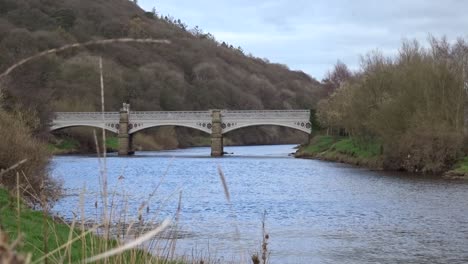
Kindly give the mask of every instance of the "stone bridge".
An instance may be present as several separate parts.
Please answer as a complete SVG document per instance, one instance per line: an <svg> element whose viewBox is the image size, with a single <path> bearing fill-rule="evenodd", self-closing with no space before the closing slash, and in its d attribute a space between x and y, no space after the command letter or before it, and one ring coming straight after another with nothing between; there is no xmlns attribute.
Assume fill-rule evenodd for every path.
<svg viewBox="0 0 468 264"><path fill-rule="evenodd" d="M52 122L50 130L53 131L68 127L87 126L105 129L118 134L119 144L119 155L130 155L133 153L132 140L132 135L137 132L148 128L162 126L179 126L192 128L202 131L211 135L211 155L217 157L223 155L223 134L244 127L263 125L274 125L292 128L309 134L311 133L310 110L218 110L196 111L165 111L147 112L129 111L129 105L125 104L119 112L57 112Z"/></svg>

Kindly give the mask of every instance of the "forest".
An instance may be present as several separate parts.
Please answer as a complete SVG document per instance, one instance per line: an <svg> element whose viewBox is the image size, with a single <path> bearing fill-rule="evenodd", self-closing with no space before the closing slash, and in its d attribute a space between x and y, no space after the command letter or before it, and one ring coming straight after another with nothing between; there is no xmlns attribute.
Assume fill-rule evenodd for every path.
<svg viewBox="0 0 468 264"><path fill-rule="evenodd" d="M302 72L289 70L287 66L275 63L245 53L242 49L217 40L210 34L196 26L190 27L178 19L159 15L156 8L151 12L144 11L133 2L127 0L99 1L53 0L1 0L0 5L0 72L22 59L42 51L72 43L81 43L93 40L117 38L143 38L166 39L172 42L168 45L156 44L121 43L102 46L97 45L68 50L34 60L18 68L2 82L5 109L33 114L40 122L29 121L39 126L33 128L35 133L52 141L69 137L79 141L84 151L93 151L94 145L90 129L67 129L58 134L48 135L47 128L53 111L100 111L99 56L104 59L105 107L106 111L118 111L123 102L129 103L134 111L231 109L309 109L314 107L320 98L324 96L320 82ZM206 135L185 128L164 127L139 133L134 141L144 149L159 149L189 146L206 141ZM227 142L233 144L263 144L267 143L304 142L308 137L292 130L273 127L259 127L228 135Z"/></svg>

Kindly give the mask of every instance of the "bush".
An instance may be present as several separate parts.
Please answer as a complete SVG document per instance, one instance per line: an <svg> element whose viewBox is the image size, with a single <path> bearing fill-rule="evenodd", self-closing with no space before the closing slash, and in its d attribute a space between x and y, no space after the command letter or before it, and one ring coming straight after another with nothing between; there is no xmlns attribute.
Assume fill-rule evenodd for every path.
<svg viewBox="0 0 468 264"><path fill-rule="evenodd" d="M403 169L410 172L433 173L439 173L450 169L456 162L461 155L461 147L463 140L463 134L452 130L448 127L438 124L431 124L433 125L420 126L410 129L400 138L393 144L389 144L386 148L386 154L385 167L393 169Z"/></svg>
<svg viewBox="0 0 468 264"><path fill-rule="evenodd" d="M3 174L0 178L0 184L13 191L17 185L17 174L20 174L20 184L22 195L27 198L31 203L35 204L39 202L36 198L41 196L38 194L44 194L48 201L53 201L57 199L61 189L59 183L53 180L48 174L48 170L49 160L51 155L47 148L46 144L37 139L32 136L31 130L19 116L7 113L0 109L0 171L3 170ZM26 162L11 170L6 170L21 161L26 159Z"/></svg>
<svg viewBox="0 0 468 264"><path fill-rule="evenodd" d="M374 138L383 144L385 169L402 169L413 172L430 173L438 173L452 167L463 150L464 110L465 101L464 80L464 63L461 59L467 54L467 44L462 39L453 45L444 40L431 39L430 48L423 48L416 42L404 42L398 56L386 58L381 53L371 53L363 58L361 70L353 78L339 86L331 96L319 103L317 116L322 125L333 131L344 131L351 136L364 139Z"/></svg>

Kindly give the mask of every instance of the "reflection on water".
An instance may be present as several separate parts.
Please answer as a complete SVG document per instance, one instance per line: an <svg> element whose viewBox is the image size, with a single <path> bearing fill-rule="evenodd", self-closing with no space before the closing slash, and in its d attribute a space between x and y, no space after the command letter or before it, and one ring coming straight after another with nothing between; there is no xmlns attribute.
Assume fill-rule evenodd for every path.
<svg viewBox="0 0 468 264"><path fill-rule="evenodd" d="M345 165L311 160L295 159L287 155L295 150L292 145L274 146L226 147L225 151L235 153L223 158L209 158L210 148L195 148L180 150L156 152L139 152L135 157L123 158L111 155L107 160L109 180L113 203L128 209L114 212L115 217L136 218L143 201L150 200L143 211L143 220L157 222L176 213L180 190L182 193L182 208L179 226L186 235L177 240L178 253L191 255L193 247L228 260L258 250L261 243L261 220L263 212L267 211L266 226L270 236L271 263L468 263L468 184L461 181L447 181L432 177L419 177L383 172L375 172ZM99 218L99 210L94 207L96 200L100 206L99 189L99 165L96 157L76 156L60 156L53 159L53 175L64 180L67 194L53 209L70 219L73 211L80 216L79 196L83 193L86 198L84 208L86 217L91 220ZM231 197L231 207L226 201L217 170L218 164L222 168L227 180ZM236 226L240 232L240 238L236 234Z"/></svg>

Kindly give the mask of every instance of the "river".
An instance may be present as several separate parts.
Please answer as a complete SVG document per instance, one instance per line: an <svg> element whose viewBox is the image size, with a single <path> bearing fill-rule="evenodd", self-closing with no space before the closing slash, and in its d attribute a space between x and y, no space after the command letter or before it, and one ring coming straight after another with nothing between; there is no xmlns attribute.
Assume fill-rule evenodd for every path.
<svg viewBox="0 0 468 264"><path fill-rule="evenodd" d="M222 158L209 158L210 148L194 148L170 151L152 152L137 152L134 157L122 158L111 154L107 159L109 189L116 208L114 214L132 219L137 218L138 208L143 209L142 220L157 222L176 215L180 192L182 196L178 225L181 235L177 242L177 255L211 255L214 259L241 261L253 252L260 250L262 235L262 214L266 212L265 228L269 236L270 263L468 263L468 182L408 175L389 172L379 172L336 163L293 158L287 155L295 150L292 145L269 146L225 147L225 151L234 153ZM63 217L71 219L74 213L80 217L82 208L87 219L99 218L101 203L99 196L99 162L95 156L70 155L53 157L52 175L63 180L66 194L52 209ZM218 171L219 166L225 176L231 200L227 201ZM85 198L85 203L80 203L80 194ZM140 206L150 198L148 206Z"/></svg>

